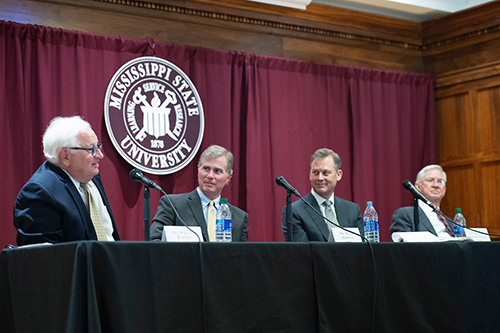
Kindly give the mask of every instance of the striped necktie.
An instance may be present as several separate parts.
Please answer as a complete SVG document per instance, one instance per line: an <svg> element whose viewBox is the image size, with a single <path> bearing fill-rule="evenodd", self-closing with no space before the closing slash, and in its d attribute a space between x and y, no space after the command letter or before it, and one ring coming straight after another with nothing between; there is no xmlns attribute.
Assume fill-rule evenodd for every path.
<svg viewBox="0 0 500 333"><path fill-rule="evenodd" d="M327 200L323 202L323 206L325 207L325 215L326 219L325 220L327 225L329 229L333 227L338 227L338 221L334 213L332 208L333 202L329 200Z"/></svg>
<svg viewBox="0 0 500 333"><path fill-rule="evenodd" d="M441 212L439 208L437 208L437 211L439 211L434 213L436 213L438 218L445 226L445 228L448 234L452 237L454 237L454 233L449 224L446 220L441 214L440 212Z"/></svg>
<svg viewBox="0 0 500 333"><path fill-rule="evenodd" d="M107 238L103 223L96 204L92 195L91 194L87 184L85 183L81 183L81 186L84 191L87 198L88 206L89 211L94 228L97 235L98 241L107 241Z"/></svg>

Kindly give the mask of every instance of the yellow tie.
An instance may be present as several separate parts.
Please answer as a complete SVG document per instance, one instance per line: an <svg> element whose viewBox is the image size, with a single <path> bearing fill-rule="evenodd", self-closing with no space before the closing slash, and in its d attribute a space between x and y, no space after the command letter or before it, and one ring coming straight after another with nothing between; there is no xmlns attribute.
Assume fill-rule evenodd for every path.
<svg viewBox="0 0 500 333"><path fill-rule="evenodd" d="M95 202L91 194L87 184L81 183L81 187L85 192L87 198L88 204L88 208L90 213L91 219L95 229L97 235L98 241L107 241L107 238L103 223Z"/></svg>
<svg viewBox="0 0 500 333"><path fill-rule="evenodd" d="M210 201L208 211L207 221L207 225L209 240L211 242L215 242L216 216L214 208L214 201Z"/></svg>

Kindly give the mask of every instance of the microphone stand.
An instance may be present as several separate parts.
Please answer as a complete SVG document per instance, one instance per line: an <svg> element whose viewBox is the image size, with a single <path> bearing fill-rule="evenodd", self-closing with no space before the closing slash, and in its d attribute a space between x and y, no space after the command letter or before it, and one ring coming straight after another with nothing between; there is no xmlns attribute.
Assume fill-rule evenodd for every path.
<svg viewBox="0 0 500 333"><path fill-rule="evenodd" d="M144 214L143 212L144 220L144 233L145 241L149 241L150 239L150 228L149 226L151 217L150 196L150 190L149 186L144 186Z"/></svg>
<svg viewBox="0 0 500 333"><path fill-rule="evenodd" d="M286 203L287 201L286 208L286 213L287 233L287 241L292 242L293 240L292 218L292 196L291 198L292 192L293 191L287 190L287 196Z"/></svg>
<svg viewBox="0 0 500 333"><path fill-rule="evenodd" d="M414 231L418 231L419 217L419 209L418 198L414 197L413 201L414 213L414 226L413 224Z"/></svg>

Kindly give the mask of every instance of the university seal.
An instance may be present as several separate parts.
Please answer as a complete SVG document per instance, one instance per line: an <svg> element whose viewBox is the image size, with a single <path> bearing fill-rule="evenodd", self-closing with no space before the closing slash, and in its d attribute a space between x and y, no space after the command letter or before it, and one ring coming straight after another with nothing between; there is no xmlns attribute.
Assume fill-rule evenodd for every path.
<svg viewBox="0 0 500 333"><path fill-rule="evenodd" d="M145 172L158 175L170 174L178 171L191 162L200 147L204 132L204 116L202 104L196 88L184 72L172 63L157 57L141 57L132 60L125 64L115 73L108 86L105 98L104 113L107 130L115 148L126 161L133 166Z"/></svg>

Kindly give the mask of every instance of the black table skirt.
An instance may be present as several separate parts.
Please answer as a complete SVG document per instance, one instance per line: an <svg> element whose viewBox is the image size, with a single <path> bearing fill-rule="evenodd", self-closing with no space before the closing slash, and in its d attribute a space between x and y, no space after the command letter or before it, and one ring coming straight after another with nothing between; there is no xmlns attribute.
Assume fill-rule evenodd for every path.
<svg viewBox="0 0 500 333"><path fill-rule="evenodd" d="M320 243L201 243L101 242L92 241L2 250L0 256L1 332L373 332L500 332L500 243L449 242L445 243L381 243L369 245L365 243L340 244Z"/></svg>

